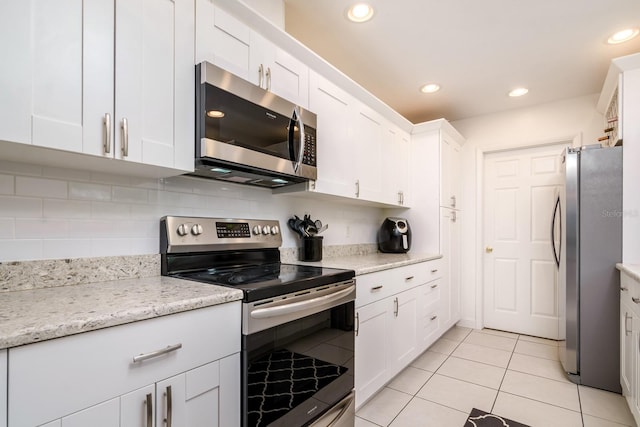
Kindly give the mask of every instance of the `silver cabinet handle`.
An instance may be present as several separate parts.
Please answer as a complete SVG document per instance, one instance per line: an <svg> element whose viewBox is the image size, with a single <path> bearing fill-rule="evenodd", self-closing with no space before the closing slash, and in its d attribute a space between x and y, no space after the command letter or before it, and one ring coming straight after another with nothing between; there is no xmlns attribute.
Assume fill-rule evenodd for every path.
<svg viewBox="0 0 640 427"><path fill-rule="evenodd" d="M451 220L452 222L456 222L457 220L457 215L455 211L454 210L451 214Z"/></svg>
<svg viewBox="0 0 640 427"><path fill-rule="evenodd" d="M128 155L128 120L125 118L123 118L121 123L122 137L122 141L121 152L123 157L127 157Z"/></svg>
<svg viewBox="0 0 640 427"><path fill-rule="evenodd" d="M414 276L408 276L410 277L406 277L405 280L405 281L409 281L414 279Z"/></svg>
<svg viewBox="0 0 640 427"><path fill-rule="evenodd" d="M271 91L271 72L270 67L267 67L266 76L266 89L267 91Z"/></svg>
<svg viewBox="0 0 640 427"><path fill-rule="evenodd" d="M404 192L402 191L400 192L401 198L401 205L404 205Z"/></svg>
<svg viewBox="0 0 640 427"><path fill-rule="evenodd" d="M399 309L399 302L397 296L394 300L394 313L395 317L398 317Z"/></svg>
<svg viewBox="0 0 640 427"><path fill-rule="evenodd" d="M456 196L454 195L452 196L451 197L451 207L455 208L456 206Z"/></svg>
<svg viewBox="0 0 640 427"><path fill-rule="evenodd" d="M628 288L623 286L620 286L620 290L623 291L628 291Z"/></svg>
<svg viewBox="0 0 640 427"><path fill-rule="evenodd" d="M360 313L356 312L355 317L356 323L355 332L355 336L358 336L359 332L359 314Z"/></svg>
<svg viewBox="0 0 640 427"><path fill-rule="evenodd" d="M398 204L401 205L402 205L402 192L400 191L399 190L397 194L398 196Z"/></svg>
<svg viewBox="0 0 640 427"><path fill-rule="evenodd" d="M439 269L432 269L431 272L433 274L439 271L437 270Z"/></svg>
<svg viewBox="0 0 640 427"><path fill-rule="evenodd" d="M258 86L262 88L263 87L264 73L264 69L263 64L260 64L258 69L259 77L259 82Z"/></svg>
<svg viewBox="0 0 640 427"><path fill-rule="evenodd" d="M359 180L356 180L356 190L355 194L356 198L359 198L360 192L360 184Z"/></svg>
<svg viewBox="0 0 640 427"><path fill-rule="evenodd" d="M153 401L152 397L153 397L151 393L147 393L145 402L146 408L146 427L153 427Z"/></svg>
<svg viewBox="0 0 640 427"><path fill-rule="evenodd" d="M431 317L430 320L432 321L437 319L437 315L435 315Z"/></svg>
<svg viewBox="0 0 640 427"><path fill-rule="evenodd" d="M636 297L632 297L632 301L636 304L640 304L640 298Z"/></svg>
<svg viewBox="0 0 640 427"><path fill-rule="evenodd" d="M375 291L379 290L383 288L383 285L379 285L374 287L373 288L372 286L371 291Z"/></svg>
<svg viewBox="0 0 640 427"><path fill-rule="evenodd" d="M433 290L434 289L438 287L438 284L434 284L430 286Z"/></svg>
<svg viewBox="0 0 640 427"><path fill-rule="evenodd" d="M631 317L633 316L629 316L627 311L626 313L625 311L625 335L629 336L628 335L633 331L628 328L628 320L633 318Z"/></svg>
<svg viewBox="0 0 640 427"><path fill-rule="evenodd" d="M165 421L167 427L171 427L172 425L172 387L167 385L165 394L167 403L167 413Z"/></svg>
<svg viewBox="0 0 640 427"><path fill-rule="evenodd" d="M111 117L109 113L106 113L103 120L105 130L104 134L104 138L103 145L105 155L110 153L111 143Z"/></svg>
<svg viewBox="0 0 640 427"><path fill-rule="evenodd" d="M133 357L133 363L135 363L154 358L177 350L183 347L181 342L177 344L168 346L166 348L154 351L144 354L140 354Z"/></svg>

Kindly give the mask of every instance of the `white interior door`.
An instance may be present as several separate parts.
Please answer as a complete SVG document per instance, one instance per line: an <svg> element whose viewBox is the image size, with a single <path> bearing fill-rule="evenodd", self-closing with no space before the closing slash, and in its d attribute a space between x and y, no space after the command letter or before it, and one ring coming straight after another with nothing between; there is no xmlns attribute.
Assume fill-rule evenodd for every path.
<svg viewBox="0 0 640 427"><path fill-rule="evenodd" d="M506 151L487 154L484 161L484 323L486 327L554 339L558 339L558 276L551 244L551 223L556 196L563 183L560 155L566 144Z"/></svg>

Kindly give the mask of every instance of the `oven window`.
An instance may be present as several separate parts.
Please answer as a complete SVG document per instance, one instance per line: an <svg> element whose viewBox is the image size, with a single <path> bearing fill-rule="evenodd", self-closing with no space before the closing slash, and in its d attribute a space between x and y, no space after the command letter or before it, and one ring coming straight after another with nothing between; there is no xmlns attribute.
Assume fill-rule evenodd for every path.
<svg viewBox="0 0 640 427"><path fill-rule="evenodd" d="M214 86L206 84L206 110L204 119L205 123L205 137L214 140L238 146L289 160L294 160L295 156L289 144L289 129L291 125L291 118L250 102ZM294 125L293 140L298 141L300 137L298 129ZM221 112L215 115L206 112Z"/></svg>
<svg viewBox="0 0 640 427"><path fill-rule="evenodd" d="M245 394L244 402L245 425L259 427L273 425L304 425L340 400L353 389L354 339L354 303L350 302L326 311L243 337L243 362L245 366Z"/></svg>

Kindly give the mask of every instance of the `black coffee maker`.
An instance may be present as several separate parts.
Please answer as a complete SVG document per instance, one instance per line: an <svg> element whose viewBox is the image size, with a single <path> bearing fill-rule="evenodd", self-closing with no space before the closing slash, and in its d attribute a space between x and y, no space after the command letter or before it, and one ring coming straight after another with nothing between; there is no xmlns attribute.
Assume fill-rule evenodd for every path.
<svg viewBox="0 0 640 427"><path fill-rule="evenodd" d="M411 230L408 222L405 218L391 217L387 217L383 222L377 234L378 246L380 252L387 253L406 253L411 248Z"/></svg>

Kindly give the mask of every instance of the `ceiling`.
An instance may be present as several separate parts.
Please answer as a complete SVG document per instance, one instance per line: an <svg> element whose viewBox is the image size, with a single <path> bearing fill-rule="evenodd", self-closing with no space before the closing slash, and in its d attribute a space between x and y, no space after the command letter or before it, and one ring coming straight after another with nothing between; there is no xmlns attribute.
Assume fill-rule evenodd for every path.
<svg viewBox="0 0 640 427"><path fill-rule="evenodd" d="M640 0L368 0L377 12L369 22L356 24L346 20L346 9L356 0L285 0L285 30L412 122L417 123L443 117L451 121L526 106L597 93L601 90L611 59L640 51L640 36L620 45L607 45L606 40L613 32L626 28L640 26ZM420 85L436 81L442 89L433 95L419 92ZM508 91L519 86L526 86L530 93L520 98L507 97Z"/></svg>

